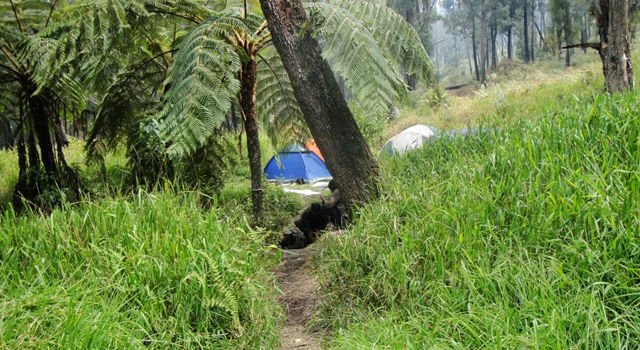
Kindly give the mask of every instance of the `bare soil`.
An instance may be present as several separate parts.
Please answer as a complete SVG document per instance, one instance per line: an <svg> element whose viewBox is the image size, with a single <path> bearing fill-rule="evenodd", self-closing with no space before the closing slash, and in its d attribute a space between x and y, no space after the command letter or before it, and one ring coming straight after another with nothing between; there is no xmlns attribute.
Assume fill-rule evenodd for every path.
<svg viewBox="0 0 640 350"><path fill-rule="evenodd" d="M295 250L284 250L282 261L276 271L277 280L283 293L279 300L286 310L287 322L281 333L282 349L296 349L313 350L320 349L320 334L316 332L308 332L307 325L319 303L318 283L313 272L310 259L313 254L313 245L303 249Z"/></svg>

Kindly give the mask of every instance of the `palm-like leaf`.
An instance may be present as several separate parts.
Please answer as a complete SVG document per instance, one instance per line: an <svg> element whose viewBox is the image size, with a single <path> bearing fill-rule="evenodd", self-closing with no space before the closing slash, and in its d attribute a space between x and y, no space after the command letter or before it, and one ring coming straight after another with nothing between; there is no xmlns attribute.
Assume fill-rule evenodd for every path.
<svg viewBox="0 0 640 350"><path fill-rule="evenodd" d="M389 110L407 91L400 73L414 74L427 83L431 78L432 67L429 58L420 41L418 34L402 17L389 8L376 2L332 0L325 2L313 2L306 5L310 18L310 29L321 41L324 57L330 62L337 73L343 77L354 97L355 102L363 109L377 115L387 114Z"/></svg>
<svg viewBox="0 0 640 350"><path fill-rule="evenodd" d="M242 32L247 29L240 18L232 16L210 17L189 33L180 44L167 82L170 87L166 97L164 107L158 117L161 122L161 133L168 142L168 153L180 156L195 151L206 141L225 120L225 114L231 109L232 101L241 87L236 75L241 67L241 61L236 49L227 39L234 36L236 32Z"/></svg>
<svg viewBox="0 0 640 350"><path fill-rule="evenodd" d="M262 124L274 146L277 149L292 141L301 142L309 138L310 134L304 120L296 99L293 93L293 88L279 56L273 50L266 55L262 56L263 59L259 62L256 98L259 102L257 111L262 121Z"/></svg>

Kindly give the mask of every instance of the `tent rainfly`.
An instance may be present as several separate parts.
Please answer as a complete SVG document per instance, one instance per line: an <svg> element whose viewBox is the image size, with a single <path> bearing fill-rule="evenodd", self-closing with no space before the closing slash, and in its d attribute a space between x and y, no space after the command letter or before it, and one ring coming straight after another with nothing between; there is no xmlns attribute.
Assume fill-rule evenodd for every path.
<svg viewBox="0 0 640 350"><path fill-rule="evenodd" d="M410 150L420 148L426 141L437 133L437 129L424 125L415 125L408 128L399 133L387 141L380 151L380 155L385 155L389 156L398 154L402 154Z"/></svg>
<svg viewBox="0 0 640 350"><path fill-rule="evenodd" d="M283 181L292 181L317 182L315 181L330 179L331 175L328 170L324 162L314 153L302 146L298 145L289 145L282 149L276 156L272 157L265 167L264 171L268 180Z"/></svg>

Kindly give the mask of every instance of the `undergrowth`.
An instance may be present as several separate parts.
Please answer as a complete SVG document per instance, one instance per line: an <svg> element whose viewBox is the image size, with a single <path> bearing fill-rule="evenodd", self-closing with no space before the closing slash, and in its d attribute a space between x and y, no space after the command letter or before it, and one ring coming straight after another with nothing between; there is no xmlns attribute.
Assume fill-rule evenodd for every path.
<svg viewBox="0 0 640 350"><path fill-rule="evenodd" d="M534 122L524 120L499 132L464 138L439 139L420 150L383 164L388 171L384 181L384 197L362 208L351 230L343 236L326 236L318 257L321 288L325 296L317 323L336 332L329 347L337 349L491 348L598 349L640 348L640 165L640 116L637 94L579 100Z"/></svg>
<svg viewBox="0 0 640 350"><path fill-rule="evenodd" d="M279 340L278 325L282 314L275 300L275 283L270 271L277 259L264 243L262 233L253 231L243 221L241 211L213 206L207 211L202 211L201 198L197 193L167 191L159 194L140 192L131 197L100 201L55 209L50 215L30 214L16 215L10 208L0 216L0 349L96 349L239 348L252 349L277 347Z"/></svg>

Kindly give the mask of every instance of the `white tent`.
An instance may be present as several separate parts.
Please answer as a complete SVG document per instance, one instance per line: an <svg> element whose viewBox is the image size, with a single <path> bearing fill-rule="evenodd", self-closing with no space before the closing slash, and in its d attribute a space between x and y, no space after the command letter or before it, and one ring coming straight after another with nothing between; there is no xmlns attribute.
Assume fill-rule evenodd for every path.
<svg viewBox="0 0 640 350"><path fill-rule="evenodd" d="M408 151L421 147L425 141L434 136L437 131L436 129L425 125L415 125L404 130L387 141L380 151L380 155L387 155L402 154Z"/></svg>

